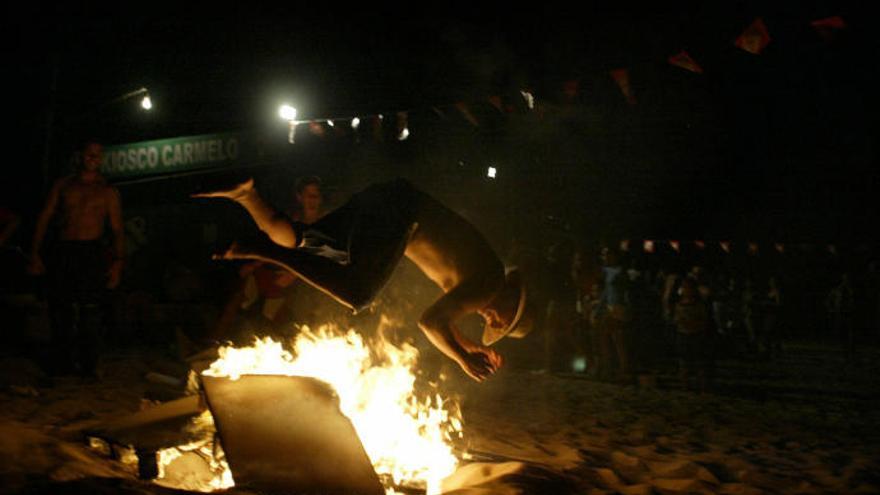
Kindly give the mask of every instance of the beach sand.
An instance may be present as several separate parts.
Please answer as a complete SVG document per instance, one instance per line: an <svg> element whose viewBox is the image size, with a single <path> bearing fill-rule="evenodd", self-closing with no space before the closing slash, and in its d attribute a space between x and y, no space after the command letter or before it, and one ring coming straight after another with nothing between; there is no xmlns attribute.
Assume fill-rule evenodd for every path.
<svg viewBox="0 0 880 495"><path fill-rule="evenodd" d="M819 345L789 345L780 361L767 363L720 361L716 393L700 394L682 390L661 374L658 387L623 386L598 382L573 373L545 373L518 367L514 361L485 383L477 384L451 369L445 388L460 397L464 421L463 447L469 454L456 473L444 482L444 494L578 493L665 494L694 493L753 494L880 493L880 459L877 394L880 368L876 350L865 350L858 366L845 366L842 354ZM98 383L73 378L57 380L51 385L31 361L6 356L0 362L0 493L183 493L138 480L135 466L115 461L85 445L81 430L152 405L156 385L143 379L147 372L175 367L172 360L148 353L118 352L109 354L103 365L104 378ZM248 493L235 487L228 493Z"/></svg>

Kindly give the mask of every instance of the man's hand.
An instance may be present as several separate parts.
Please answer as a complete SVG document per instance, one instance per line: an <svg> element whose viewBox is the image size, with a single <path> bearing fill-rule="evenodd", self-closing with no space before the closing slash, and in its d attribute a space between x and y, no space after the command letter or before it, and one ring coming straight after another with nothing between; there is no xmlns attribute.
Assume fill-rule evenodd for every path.
<svg viewBox="0 0 880 495"><path fill-rule="evenodd" d="M114 260L111 264L108 270L106 289L115 289L120 283L121 279L123 264L122 260Z"/></svg>
<svg viewBox="0 0 880 495"><path fill-rule="evenodd" d="M470 377L479 382L483 381L498 370L503 363L502 356L492 349L485 347L481 347L469 350L467 354L463 356L459 363L462 368Z"/></svg>
<svg viewBox="0 0 880 495"><path fill-rule="evenodd" d="M37 276L45 273L45 267L41 258L40 255L35 253L30 257L30 261L27 268L27 272L31 275Z"/></svg>

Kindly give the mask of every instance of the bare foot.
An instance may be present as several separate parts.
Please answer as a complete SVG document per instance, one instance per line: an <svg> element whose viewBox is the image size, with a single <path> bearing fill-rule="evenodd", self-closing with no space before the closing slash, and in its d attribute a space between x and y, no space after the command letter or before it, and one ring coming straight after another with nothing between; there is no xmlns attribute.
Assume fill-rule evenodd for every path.
<svg viewBox="0 0 880 495"><path fill-rule="evenodd" d="M254 192L254 181L252 177L236 185L231 188L201 193L192 194L191 197L196 198L226 198L235 201L239 201L250 194Z"/></svg>
<svg viewBox="0 0 880 495"><path fill-rule="evenodd" d="M233 242L226 250L225 252L212 255L212 259L217 260L230 260L243 259L248 257L246 253L242 249L238 242Z"/></svg>

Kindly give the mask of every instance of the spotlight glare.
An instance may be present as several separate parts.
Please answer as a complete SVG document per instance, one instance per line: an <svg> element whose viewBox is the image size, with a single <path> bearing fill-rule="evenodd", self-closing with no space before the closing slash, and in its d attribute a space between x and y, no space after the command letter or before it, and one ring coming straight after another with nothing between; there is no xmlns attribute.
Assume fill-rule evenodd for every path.
<svg viewBox="0 0 880 495"><path fill-rule="evenodd" d="M153 107L151 99L149 95L145 95L141 101L141 107L146 110L150 110Z"/></svg>
<svg viewBox="0 0 880 495"><path fill-rule="evenodd" d="M326 122L330 127L335 127L335 125L333 121L328 119Z"/></svg>
<svg viewBox="0 0 880 495"><path fill-rule="evenodd" d="M489 168L488 166L487 176L492 179L495 179L497 174L497 169L494 167L490 166Z"/></svg>
<svg viewBox="0 0 880 495"><path fill-rule="evenodd" d="M297 109L287 104L283 104L279 109L279 116L283 119L289 121L296 120L297 113Z"/></svg>
<svg viewBox="0 0 880 495"><path fill-rule="evenodd" d="M400 141L404 141L405 140L409 137L410 133L408 129L409 128L403 128L398 136L398 140Z"/></svg>
<svg viewBox="0 0 880 495"><path fill-rule="evenodd" d="M357 129L358 128L360 124L360 120L358 117L354 117L351 122L351 126L353 129Z"/></svg>

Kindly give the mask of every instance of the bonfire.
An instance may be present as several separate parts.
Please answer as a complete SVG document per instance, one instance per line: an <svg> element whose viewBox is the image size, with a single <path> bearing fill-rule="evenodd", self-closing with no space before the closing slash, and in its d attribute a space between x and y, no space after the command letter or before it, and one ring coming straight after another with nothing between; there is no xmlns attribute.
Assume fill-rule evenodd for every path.
<svg viewBox="0 0 880 495"><path fill-rule="evenodd" d="M410 344L395 345L382 338L368 343L354 330L343 332L331 325L325 325L314 331L304 326L291 344L292 351L288 351L282 343L269 337L257 338L250 347L220 347L219 357L202 375L238 380L243 375L278 375L316 378L330 385L337 393L341 412L350 420L373 466L389 493L395 493L394 487L420 488L429 493L440 493L440 481L454 472L460 462L454 453L453 441L462 438L461 414L455 402L443 399L439 389L442 377L436 382L429 382L431 394L417 394L416 389L418 350ZM234 487L234 480L216 436L210 411L206 411L189 425L201 440L159 451L159 476L156 483L205 492ZM180 461L195 454L205 460L210 467L211 477L169 475Z"/></svg>

